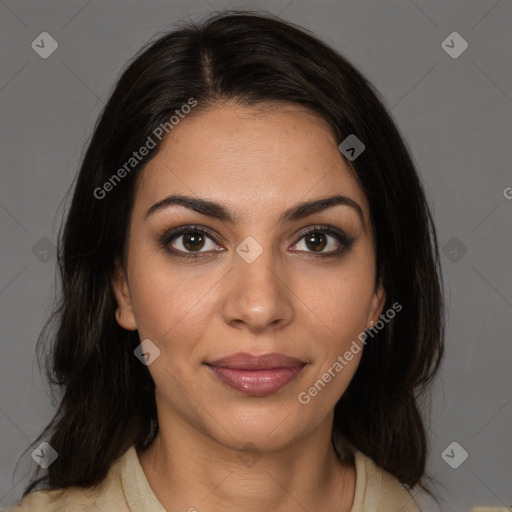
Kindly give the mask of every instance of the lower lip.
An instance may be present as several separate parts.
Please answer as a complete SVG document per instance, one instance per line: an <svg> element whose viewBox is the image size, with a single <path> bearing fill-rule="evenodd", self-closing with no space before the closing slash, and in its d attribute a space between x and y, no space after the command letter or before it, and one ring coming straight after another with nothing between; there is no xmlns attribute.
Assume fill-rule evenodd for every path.
<svg viewBox="0 0 512 512"><path fill-rule="evenodd" d="M255 396L264 396L272 394L276 392L282 388L296 377L304 367L282 368L253 370L236 369L225 367L207 365L214 374L220 380L232 388L244 394Z"/></svg>

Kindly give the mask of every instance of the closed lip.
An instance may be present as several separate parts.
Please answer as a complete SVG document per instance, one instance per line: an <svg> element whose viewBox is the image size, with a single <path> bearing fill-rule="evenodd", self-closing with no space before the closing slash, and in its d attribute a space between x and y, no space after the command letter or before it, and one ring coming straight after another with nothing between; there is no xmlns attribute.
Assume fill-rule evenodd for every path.
<svg viewBox="0 0 512 512"><path fill-rule="evenodd" d="M247 353L237 353L214 360L205 364L215 377L231 388L240 393L256 397L262 397L275 393L292 381L303 369L307 362L276 352L259 355L254 355Z"/></svg>
<svg viewBox="0 0 512 512"><path fill-rule="evenodd" d="M307 363L296 358L280 353L275 352L258 355L240 352L219 358L213 361L204 363L210 366L228 368L240 370L268 370L282 368L302 368Z"/></svg>

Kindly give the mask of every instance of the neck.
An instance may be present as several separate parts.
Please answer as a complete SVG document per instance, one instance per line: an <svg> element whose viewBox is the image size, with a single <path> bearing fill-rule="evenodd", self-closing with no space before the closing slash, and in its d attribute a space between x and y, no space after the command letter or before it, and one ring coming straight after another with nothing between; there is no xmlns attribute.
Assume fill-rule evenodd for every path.
<svg viewBox="0 0 512 512"><path fill-rule="evenodd" d="M151 446L145 451L138 454L141 465L152 489L160 503L169 511L184 510L192 512L235 511L254 512L264 510L279 512L302 512L306 510L320 510L338 512L350 511L353 501L355 485L355 470L351 464L342 464L338 458L331 443L332 420L323 422L305 438L278 450L260 451L253 446L242 450L236 450L225 446L188 425L182 425L174 418L165 429L161 428Z"/></svg>

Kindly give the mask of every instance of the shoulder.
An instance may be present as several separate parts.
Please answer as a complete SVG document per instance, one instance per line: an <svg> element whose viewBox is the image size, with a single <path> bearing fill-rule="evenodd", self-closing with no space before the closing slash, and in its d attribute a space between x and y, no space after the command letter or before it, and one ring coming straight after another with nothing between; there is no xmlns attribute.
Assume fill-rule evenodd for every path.
<svg viewBox="0 0 512 512"><path fill-rule="evenodd" d="M402 512L421 512L414 500L405 487L398 479L375 464L373 460L359 451L355 451L356 479L356 488L354 500L353 512L395 512L399 510Z"/></svg>
<svg viewBox="0 0 512 512"><path fill-rule="evenodd" d="M56 490L40 490L29 493L24 497L19 505L8 509L4 512L99 512L129 512L124 496L120 474L121 465L126 456L125 454L112 465L105 479L96 487L83 488L75 486Z"/></svg>
<svg viewBox="0 0 512 512"><path fill-rule="evenodd" d="M23 498L20 504L7 510L7 512L65 512L69 511L84 512L89 511L85 502L85 497L81 494L79 489L73 488L68 488L64 489L51 491L43 490L35 491L28 494ZM92 500L94 504L94 498Z"/></svg>

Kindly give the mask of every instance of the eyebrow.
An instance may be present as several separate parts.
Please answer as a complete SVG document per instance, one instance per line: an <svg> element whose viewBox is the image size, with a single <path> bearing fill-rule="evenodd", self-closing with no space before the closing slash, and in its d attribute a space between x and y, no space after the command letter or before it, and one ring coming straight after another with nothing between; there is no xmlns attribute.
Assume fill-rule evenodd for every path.
<svg viewBox="0 0 512 512"><path fill-rule="evenodd" d="M145 219L157 212L174 205L178 205L192 210L209 217L233 224L238 223L238 217L232 214L224 205L210 200L192 197L179 194L173 194L159 201L150 207L146 212ZM280 215L277 223L282 226L287 223L299 220L332 207L341 205L350 207L356 211L365 229L366 225L362 208L357 202L347 196L339 195L335 195L329 197L297 203L285 211Z"/></svg>

